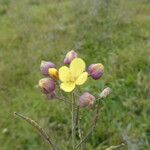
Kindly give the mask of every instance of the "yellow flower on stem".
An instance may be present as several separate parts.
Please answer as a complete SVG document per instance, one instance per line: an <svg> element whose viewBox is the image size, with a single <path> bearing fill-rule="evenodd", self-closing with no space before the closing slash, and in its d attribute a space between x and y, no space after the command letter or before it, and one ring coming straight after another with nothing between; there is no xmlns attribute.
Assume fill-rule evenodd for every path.
<svg viewBox="0 0 150 150"><path fill-rule="evenodd" d="M80 58L75 58L71 63L69 67L65 66L62 66L59 70L59 78L62 83L61 82L60 88L66 92L70 92L74 89L76 85L80 85L84 84L87 79L88 75L87 71L86 73L85 70L85 62Z"/></svg>

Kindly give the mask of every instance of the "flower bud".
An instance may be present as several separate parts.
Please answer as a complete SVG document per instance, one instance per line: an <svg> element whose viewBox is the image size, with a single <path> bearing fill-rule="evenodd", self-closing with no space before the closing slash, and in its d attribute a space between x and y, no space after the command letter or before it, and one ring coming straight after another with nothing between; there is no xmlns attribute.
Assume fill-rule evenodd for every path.
<svg viewBox="0 0 150 150"><path fill-rule="evenodd" d="M77 53L73 50L69 51L66 55L66 56L64 60L64 64L69 65L72 61L73 59L78 57Z"/></svg>
<svg viewBox="0 0 150 150"><path fill-rule="evenodd" d="M79 101L79 106L82 107L88 107L89 108L93 106L95 102L95 97L89 93L88 92L84 92L83 95L80 96Z"/></svg>
<svg viewBox="0 0 150 150"><path fill-rule="evenodd" d="M91 77L95 80L97 80L102 76L104 71L104 66L100 63L96 63L98 64L91 64L88 68L88 72Z"/></svg>
<svg viewBox="0 0 150 150"><path fill-rule="evenodd" d="M41 65L40 68L43 75L48 76L48 69L50 68L54 68L55 66L52 62L46 61L41 61Z"/></svg>
<svg viewBox="0 0 150 150"><path fill-rule="evenodd" d="M109 94L110 96L111 91L112 92L111 88L108 87L104 89L100 94L100 98L106 98Z"/></svg>
<svg viewBox="0 0 150 150"><path fill-rule="evenodd" d="M53 78L57 80L59 79L59 75L57 69L53 68L50 68L48 71L49 75Z"/></svg>
<svg viewBox="0 0 150 150"><path fill-rule="evenodd" d="M41 90L44 94L48 94L54 91L55 89L55 83L52 79L48 78L42 78L44 79L40 79L39 82L39 86Z"/></svg>

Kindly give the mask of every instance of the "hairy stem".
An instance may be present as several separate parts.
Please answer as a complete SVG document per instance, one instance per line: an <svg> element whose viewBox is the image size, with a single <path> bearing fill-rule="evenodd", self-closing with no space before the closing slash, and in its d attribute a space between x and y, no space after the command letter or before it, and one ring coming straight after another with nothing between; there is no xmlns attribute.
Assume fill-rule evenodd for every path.
<svg viewBox="0 0 150 150"><path fill-rule="evenodd" d="M74 150L75 148L75 127L76 129L75 124L75 100L74 93L72 93L72 149Z"/></svg>
<svg viewBox="0 0 150 150"><path fill-rule="evenodd" d="M52 148L54 150L59 150L59 149L51 140L49 136L43 128L36 122L28 117L25 116L19 113L15 112L14 113L14 114L27 122L35 128L43 137L49 144Z"/></svg>
<svg viewBox="0 0 150 150"><path fill-rule="evenodd" d="M76 115L75 122L76 130L78 128L79 116L79 106L77 106L76 111Z"/></svg>
<svg viewBox="0 0 150 150"><path fill-rule="evenodd" d="M79 141L81 142L75 147L75 150L79 148L80 145L87 141L88 138L94 130L96 126L96 124L98 120L99 113L100 109L100 105L97 105L96 107L96 111L93 121L92 125L90 129L86 135L82 140L83 141Z"/></svg>
<svg viewBox="0 0 150 150"><path fill-rule="evenodd" d="M80 141L81 142L83 138L83 132L81 126L81 118L79 118L78 127L78 129ZM81 147L81 150L85 150L85 146L83 142L80 147Z"/></svg>
<svg viewBox="0 0 150 150"><path fill-rule="evenodd" d="M82 138L82 134L80 120L81 120L80 115L80 110L79 106L77 106L76 111L75 125L76 128L75 129L77 133L75 134L79 136L81 142ZM81 150L83 150L82 143L81 145Z"/></svg>

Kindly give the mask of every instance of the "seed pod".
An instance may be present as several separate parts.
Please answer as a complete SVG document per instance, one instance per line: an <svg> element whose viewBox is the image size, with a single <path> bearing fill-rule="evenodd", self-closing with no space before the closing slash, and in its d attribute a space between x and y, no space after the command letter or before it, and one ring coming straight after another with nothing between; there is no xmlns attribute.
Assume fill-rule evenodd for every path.
<svg viewBox="0 0 150 150"><path fill-rule="evenodd" d="M69 65L72 61L73 59L78 57L77 53L73 50L69 51L66 55L66 56L64 60L64 64Z"/></svg>
<svg viewBox="0 0 150 150"><path fill-rule="evenodd" d="M54 68L55 66L56 65L49 61L41 61L40 70L41 68L41 73L46 76L50 75L48 73L48 69L50 68Z"/></svg>
<svg viewBox="0 0 150 150"><path fill-rule="evenodd" d="M104 98L103 99L109 96L112 91L111 88L108 87L104 89L100 94L100 98Z"/></svg>
<svg viewBox="0 0 150 150"><path fill-rule="evenodd" d="M96 63L98 64L91 64L88 68L88 72L91 77L95 80L101 79L99 78L103 75L104 71L104 66L100 63Z"/></svg>
<svg viewBox="0 0 150 150"><path fill-rule="evenodd" d="M91 94L87 92L84 92L86 93L82 93L84 94L80 96L79 101L79 106L82 107L88 107L89 108L93 106L95 102L95 97Z"/></svg>

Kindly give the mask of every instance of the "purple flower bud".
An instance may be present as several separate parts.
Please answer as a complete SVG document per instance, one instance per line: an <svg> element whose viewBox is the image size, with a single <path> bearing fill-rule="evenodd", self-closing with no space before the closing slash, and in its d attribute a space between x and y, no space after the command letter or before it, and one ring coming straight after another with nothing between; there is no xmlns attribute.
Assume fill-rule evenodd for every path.
<svg viewBox="0 0 150 150"><path fill-rule="evenodd" d="M72 61L73 59L78 57L77 53L73 50L69 51L66 55L66 56L64 60L64 64L69 65Z"/></svg>
<svg viewBox="0 0 150 150"><path fill-rule="evenodd" d="M96 63L98 64L91 64L88 68L88 72L91 77L95 80L101 79L99 78L103 75L104 71L104 66L100 63Z"/></svg>
<svg viewBox="0 0 150 150"><path fill-rule="evenodd" d="M39 82L39 86L41 90L44 94L48 94L54 91L55 89L55 83L52 79L48 78L42 78L44 79L40 79Z"/></svg>
<svg viewBox="0 0 150 150"><path fill-rule="evenodd" d="M48 76L49 74L48 73L48 69L51 68L55 68L55 64L51 63L53 62L47 61L41 61L41 65L40 68L43 75Z"/></svg>
<svg viewBox="0 0 150 150"><path fill-rule="evenodd" d="M95 102L95 97L89 93L88 92L84 92L83 95L80 96L79 101L79 106L81 107L85 107L89 108L93 106Z"/></svg>
<svg viewBox="0 0 150 150"><path fill-rule="evenodd" d="M111 88L108 87L104 89L100 94L100 98L106 98L109 94L110 96L111 91L112 92Z"/></svg>

